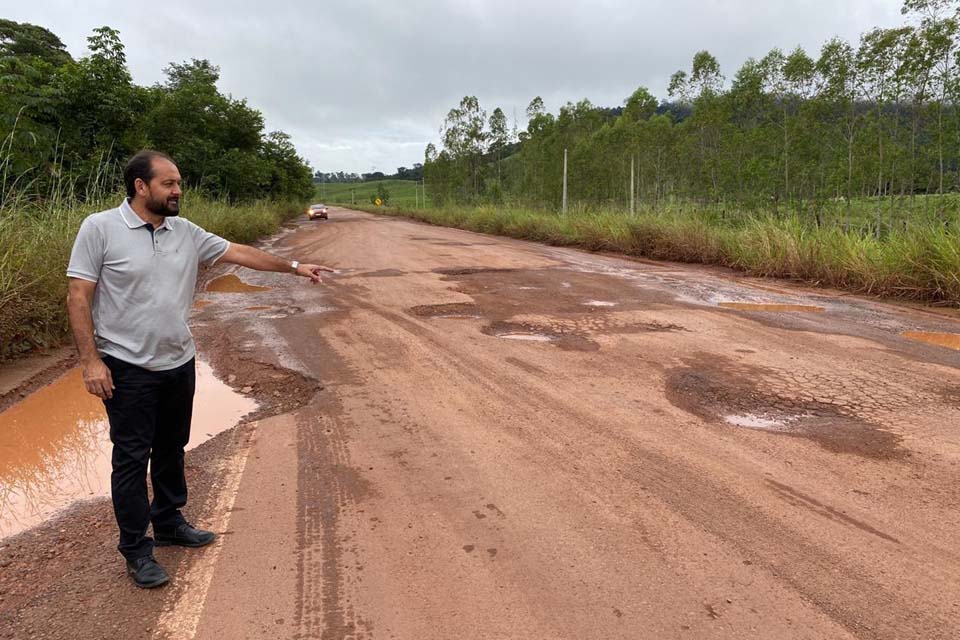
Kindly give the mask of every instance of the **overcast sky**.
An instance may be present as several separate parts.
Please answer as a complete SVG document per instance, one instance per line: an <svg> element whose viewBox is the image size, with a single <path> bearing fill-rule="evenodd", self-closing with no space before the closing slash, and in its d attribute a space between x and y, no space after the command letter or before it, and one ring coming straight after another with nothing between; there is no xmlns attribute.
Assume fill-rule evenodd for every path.
<svg viewBox="0 0 960 640"><path fill-rule="evenodd" d="M422 162L426 143L439 141L438 130L447 111L465 95L476 95L489 114L497 105L524 127L523 112L533 96L540 95L554 114L564 102L586 98L600 106L617 106L641 84L663 99L670 74L679 69L688 70L694 53L705 48L716 56L728 81L748 57L760 57L776 46L787 51L801 44L814 58L825 41L837 35L855 44L866 29L902 25L901 0L596 0L571 2L518 0L421 1L393 3L364 0L274 0L217 2L173 0L157 3L104 0L22 0L0 12L3 17L44 26L58 35L74 57L86 56L86 38L94 27L108 25L120 31L134 81L146 86L162 80L167 63L205 57L221 68L220 91L244 99L264 114L268 130L281 129L291 134L299 152L318 170L393 173L397 167Z"/></svg>

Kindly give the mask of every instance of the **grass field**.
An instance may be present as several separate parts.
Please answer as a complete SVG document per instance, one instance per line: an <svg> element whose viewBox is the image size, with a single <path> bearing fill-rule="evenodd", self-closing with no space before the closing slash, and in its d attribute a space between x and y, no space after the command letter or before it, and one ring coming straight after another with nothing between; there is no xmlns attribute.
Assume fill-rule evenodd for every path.
<svg viewBox="0 0 960 640"><path fill-rule="evenodd" d="M381 185L385 188L388 194L387 205L410 208L424 205L421 187L418 183L408 180L382 180L377 181L354 183L325 183L316 185L316 201L331 204L349 205L354 204L372 204ZM427 204L431 203L428 193Z"/></svg>
<svg viewBox="0 0 960 640"><path fill-rule="evenodd" d="M700 211L687 207L683 212L642 210L632 216L621 211L585 208L564 215L557 212L505 206L455 207L415 209L358 205L357 209L412 218L435 224L565 246L607 251L662 260L723 265L755 275L788 278L860 293L960 306L960 233L956 224L946 223L937 216L918 217L908 225L891 225L879 238L871 230L849 229L833 224L819 227L802 217L751 213L719 217L715 211Z"/></svg>

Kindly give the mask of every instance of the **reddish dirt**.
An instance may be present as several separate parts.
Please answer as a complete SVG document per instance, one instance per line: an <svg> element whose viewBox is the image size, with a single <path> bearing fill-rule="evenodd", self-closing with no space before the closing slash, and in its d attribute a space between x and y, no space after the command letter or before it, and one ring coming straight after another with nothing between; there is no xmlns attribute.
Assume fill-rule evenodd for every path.
<svg viewBox="0 0 960 640"><path fill-rule="evenodd" d="M960 351L905 339L908 330L960 334L960 322L948 316L779 283L750 281L722 270L633 260L561 249L333 209L329 222L302 223L266 244L272 251L339 268L320 288L281 274L237 273L245 283L270 290L203 294L193 324L201 348L221 377L265 403L258 415L188 454L192 495L189 516L199 522L224 522L220 544L205 551L164 550L158 555L175 576L171 586L148 593L131 587L114 550L113 517L105 501L79 506L58 520L0 544L0 637L499 638L947 638L960 637L960 557L953 545L960 522L960 420ZM721 302L817 306L819 313L759 312L719 307ZM207 278L235 271L218 267Z"/></svg>

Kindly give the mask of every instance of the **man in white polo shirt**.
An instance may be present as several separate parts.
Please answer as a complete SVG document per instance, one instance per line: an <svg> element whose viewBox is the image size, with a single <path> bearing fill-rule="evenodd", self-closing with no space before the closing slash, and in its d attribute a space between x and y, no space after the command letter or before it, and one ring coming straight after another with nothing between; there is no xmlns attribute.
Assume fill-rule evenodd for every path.
<svg viewBox="0 0 960 640"><path fill-rule="evenodd" d="M205 546L214 540L214 533L193 528L180 513L188 498L184 470L184 450L189 438L195 379L195 345L187 324L200 263L228 262L263 271L290 272L320 284L320 272L333 270L320 265L292 262L245 245L231 243L178 216L182 182L177 167L167 155L146 149L131 158L123 171L127 197L118 208L90 215L81 225L68 266L69 290L67 301L70 321L82 363L86 390L104 400L113 444L111 486L114 509L120 532L119 550L126 560L128 574L139 587L155 587L168 582L168 575L153 557L153 545ZM148 460L154 496L152 503L148 502L146 479ZM152 522L154 537L146 535Z"/></svg>

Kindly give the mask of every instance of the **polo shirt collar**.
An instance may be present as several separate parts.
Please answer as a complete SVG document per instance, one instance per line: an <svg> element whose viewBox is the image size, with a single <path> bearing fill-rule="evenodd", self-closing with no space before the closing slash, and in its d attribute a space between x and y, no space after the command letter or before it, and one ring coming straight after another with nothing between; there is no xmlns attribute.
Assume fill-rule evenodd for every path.
<svg viewBox="0 0 960 640"><path fill-rule="evenodd" d="M128 200L125 197L119 208L121 216L127 226L131 229L139 228L145 226L150 223L143 221L131 207ZM154 229L162 229L173 230L168 217L164 217L163 222Z"/></svg>

